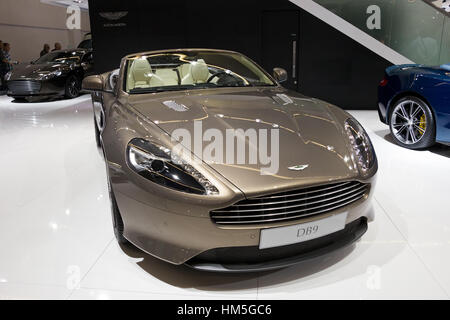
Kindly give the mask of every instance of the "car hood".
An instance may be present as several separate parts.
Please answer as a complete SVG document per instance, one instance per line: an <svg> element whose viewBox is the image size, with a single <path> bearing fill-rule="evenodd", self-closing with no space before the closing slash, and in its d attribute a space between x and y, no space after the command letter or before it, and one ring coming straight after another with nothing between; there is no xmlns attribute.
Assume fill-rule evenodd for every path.
<svg viewBox="0 0 450 320"><path fill-rule="evenodd" d="M58 70L62 70L68 67L67 66L59 63L55 64L20 64L14 67L10 80L32 79L39 78L39 73L44 72L52 72Z"/></svg>
<svg viewBox="0 0 450 320"><path fill-rule="evenodd" d="M237 88L229 89L204 90L148 95L129 96L130 107L153 122L170 135L177 129L185 129L192 135L191 145L184 143L198 157L202 157L202 152L211 142L203 142L202 149L194 147L195 121L201 121L203 134L207 129L218 129L225 138L227 129L255 129L259 134L261 129L266 129L269 139L259 139L256 145L247 138L245 142L247 156L245 163L224 163L227 151L234 150L236 155L236 142L234 149L224 141L224 160L220 163L204 159L207 164L241 190L247 195L261 194L261 188L271 192L312 184L352 178L358 176L358 171L352 165L347 137L341 123L326 103L283 89ZM249 149L269 155L278 147L279 157L274 156L268 165L261 163L259 155L257 164L249 164L248 157ZM261 169L269 167L271 162L273 170L278 166L277 172L269 175L262 174ZM270 130L279 130L279 140L272 145L270 136L276 133ZM267 141L269 152L262 152L261 141Z"/></svg>
<svg viewBox="0 0 450 320"><path fill-rule="evenodd" d="M389 76L395 75L401 73L419 74L427 76L448 76L450 69L450 64L446 64L438 66L430 66L418 64L405 64L401 65L395 65L387 68L385 73Z"/></svg>
<svg viewBox="0 0 450 320"><path fill-rule="evenodd" d="M450 71L450 63L446 64L444 64L440 66L440 68L446 71Z"/></svg>

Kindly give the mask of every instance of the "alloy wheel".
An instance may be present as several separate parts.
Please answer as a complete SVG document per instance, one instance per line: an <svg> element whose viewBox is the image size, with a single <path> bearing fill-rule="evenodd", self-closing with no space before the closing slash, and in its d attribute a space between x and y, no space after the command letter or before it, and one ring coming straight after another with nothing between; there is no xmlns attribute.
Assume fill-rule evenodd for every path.
<svg viewBox="0 0 450 320"><path fill-rule="evenodd" d="M78 82L76 78L74 77L72 77L69 82L69 84L68 89L71 96L74 97L78 96L79 91L78 86Z"/></svg>
<svg viewBox="0 0 450 320"><path fill-rule="evenodd" d="M415 101L409 100L405 100L397 105L394 109L391 120L392 131L396 138L401 142L408 145L416 144L423 138L427 130L427 116L423 107Z"/></svg>

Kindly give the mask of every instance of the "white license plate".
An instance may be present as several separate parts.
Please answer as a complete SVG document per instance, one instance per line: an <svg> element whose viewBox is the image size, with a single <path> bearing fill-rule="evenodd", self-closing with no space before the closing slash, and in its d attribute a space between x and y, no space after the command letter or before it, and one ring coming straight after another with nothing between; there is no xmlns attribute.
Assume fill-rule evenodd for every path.
<svg viewBox="0 0 450 320"><path fill-rule="evenodd" d="M340 214L334 215L326 218L305 223L291 226L266 229L261 230L259 249L263 249L288 245L302 242L318 238L344 229L346 224L347 212Z"/></svg>

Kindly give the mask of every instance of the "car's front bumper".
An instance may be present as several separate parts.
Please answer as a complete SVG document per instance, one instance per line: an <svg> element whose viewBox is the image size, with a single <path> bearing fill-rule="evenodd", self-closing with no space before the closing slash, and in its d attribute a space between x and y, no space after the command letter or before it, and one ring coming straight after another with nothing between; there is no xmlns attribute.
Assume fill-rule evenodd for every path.
<svg viewBox="0 0 450 320"><path fill-rule="evenodd" d="M63 95L65 92L65 80L61 78L55 78L48 80L43 81L34 79L12 80L8 81L7 84L8 89L7 91L7 95L16 98L48 96L52 96Z"/></svg>
<svg viewBox="0 0 450 320"><path fill-rule="evenodd" d="M378 89L378 98L377 109L380 121L386 124L387 124L387 115L388 99L386 91L389 90L385 87L379 86Z"/></svg>
<svg viewBox="0 0 450 320"><path fill-rule="evenodd" d="M387 85L383 86L379 85L378 88L378 100L377 107L380 120L382 122L386 124L389 124L389 115L390 109L389 111L390 104L392 100L396 95L396 93L388 83Z"/></svg>
<svg viewBox="0 0 450 320"><path fill-rule="evenodd" d="M362 182L370 185L368 192L363 198L349 205L333 211L284 223L275 223L271 225L261 225L225 227L214 223L209 216L210 211L220 206L211 207L207 204L199 202L194 204L188 202L182 197L175 199L163 198L159 195L151 193L132 182L116 170L110 170L112 186L125 226L124 235L129 241L144 251L167 262L178 265L186 263L192 267L204 270L209 269L216 271L247 271L278 268L287 265L324 253L355 241L365 232L365 227L357 228L358 230L348 231L353 222L358 221L363 217L369 221L373 219L371 199L375 182L375 176ZM238 261L232 261L226 264L220 263L220 259L205 261L205 257L211 257L207 254L213 250L232 250L243 248L255 251L259 254L272 251L259 250L260 234L261 229L300 224L332 216L343 212L347 212L346 228L345 235L340 233L320 238L310 243L305 243L306 247L298 246L299 250L291 252L286 250L288 256L272 257L267 254L267 261L249 261L243 264ZM225 204L227 206L241 199L236 198ZM281 251L285 250L286 246L277 248ZM332 240L330 244L325 238Z"/></svg>
<svg viewBox="0 0 450 320"><path fill-rule="evenodd" d="M188 266L201 271L220 272L236 273L237 272L251 272L272 270L287 267L325 254L347 246L360 239L367 230L368 226L366 217L362 217L346 225L345 229L316 239L291 245L260 250L258 246L220 248L207 251L184 263Z"/></svg>

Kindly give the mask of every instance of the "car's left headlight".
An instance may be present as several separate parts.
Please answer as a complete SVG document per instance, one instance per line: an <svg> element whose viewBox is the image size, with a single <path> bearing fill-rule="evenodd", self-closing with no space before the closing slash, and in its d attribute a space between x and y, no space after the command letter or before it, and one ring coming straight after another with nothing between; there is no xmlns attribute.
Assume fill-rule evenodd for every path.
<svg viewBox="0 0 450 320"><path fill-rule="evenodd" d="M47 72L41 72L38 74L39 80L47 80L61 75L63 73L59 70L55 70L57 71Z"/></svg>
<svg viewBox="0 0 450 320"><path fill-rule="evenodd" d="M170 149L152 143L143 139L137 138L130 141L127 148L127 152L128 162L131 169L140 175L152 181L165 187L184 192L202 195L214 195L219 193L218 189L201 173L181 158L176 156L172 156Z"/></svg>
<svg viewBox="0 0 450 320"><path fill-rule="evenodd" d="M355 119L349 118L345 123L345 129L352 147L356 163L361 173L365 174L375 165L376 161L376 155L372 144L370 139L368 135L364 129Z"/></svg>

